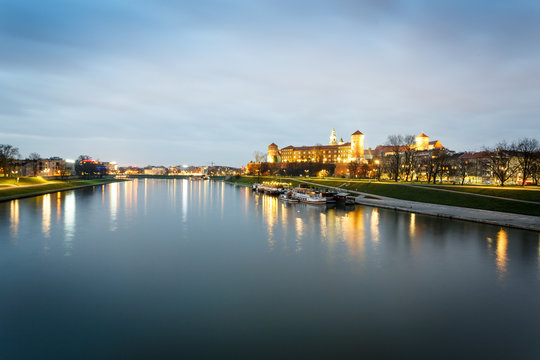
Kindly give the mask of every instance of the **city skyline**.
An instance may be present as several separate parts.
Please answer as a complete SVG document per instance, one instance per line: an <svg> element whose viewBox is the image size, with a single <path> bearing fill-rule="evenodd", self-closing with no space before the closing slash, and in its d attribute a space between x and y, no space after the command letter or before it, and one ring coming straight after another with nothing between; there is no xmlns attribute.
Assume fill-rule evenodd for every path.
<svg viewBox="0 0 540 360"><path fill-rule="evenodd" d="M5 1L0 6L0 40L5 50L0 58L0 101L1 141L18 147L23 157L31 153L72 158L82 154L124 165L171 164L219 164L241 166L251 159L252 151L265 151L269 143L304 145L326 142L330 130L335 127L338 138L348 136L351 128L364 132L366 148L384 144L388 135L426 133L453 150L467 151L540 133L539 87L540 50L536 49L540 32L540 6L532 2L471 2L383 1L361 3L343 1L235 1L173 4L163 1L148 3L136 1L125 4L101 1L87 2L53 1L49 3Z"/></svg>

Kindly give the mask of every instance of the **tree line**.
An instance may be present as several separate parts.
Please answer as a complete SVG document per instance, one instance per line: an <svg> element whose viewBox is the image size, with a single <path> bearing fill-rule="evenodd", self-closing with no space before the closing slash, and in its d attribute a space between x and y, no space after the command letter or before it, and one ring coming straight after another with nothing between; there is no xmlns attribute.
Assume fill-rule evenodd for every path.
<svg viewBox="0 0 540 360"><path fill-rule="evenodd" d="M538 140L531 138L523 138L511 143L504 141L498 143L492 147L485 147L482 152L478 153L474 156L467 156L469 153L456 153L444 148L425 151L417 151L414 146L414 136L392 135L388 137L387 145L391 150L390 154L381 158L381 171L386 172L393 181L415 181L414 176L420 172L424 173L428 183L442 182L445 176L451 176L458 179L462 185L467 177L473 175L479 176L486 175L494 177L498 182L502 186L513 177L519 174L521 178L521 185L525 185L528 180L537 185L540 174L540 148Z"/></svg>

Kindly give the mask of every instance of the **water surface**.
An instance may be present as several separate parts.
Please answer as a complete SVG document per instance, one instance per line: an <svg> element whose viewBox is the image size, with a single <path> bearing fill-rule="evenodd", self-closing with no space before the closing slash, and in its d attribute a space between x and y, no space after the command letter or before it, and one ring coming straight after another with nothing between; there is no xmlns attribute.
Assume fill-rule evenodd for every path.
<svg viewBox="0 0 540 360"><path fill-rule="evenodd" d="M330 208L278 202L277 198L254 194L248 189L219 182L147 179L0 203L0 359L53 359L162 358L409 358L494 358L539 359L540 355L540 239L538 233L359 206Z"/></svg>

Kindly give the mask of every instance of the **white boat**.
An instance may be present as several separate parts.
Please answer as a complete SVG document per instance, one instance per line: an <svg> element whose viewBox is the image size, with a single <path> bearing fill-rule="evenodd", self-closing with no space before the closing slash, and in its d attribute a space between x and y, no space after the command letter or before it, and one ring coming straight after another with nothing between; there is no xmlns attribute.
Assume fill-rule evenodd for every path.
<svg viewBox="0 0 540 360"><path fill-rule="evenodd" d="M325 197L315 193L310 189L301 188L297 188L292 192L291 197L300 201L301 202L314 205L326 205L327 201Z"/></svg>
<svg viewBox="0 0 540 360"><path fill-rule="evenodd" d="M326 198L318 196L308 196L303 202L308 204L317 205L326 205L327 203L327 202Z"/></svg>
<svg viewBox="0 0 540 360"><path fill-rule="evenodd" d="M289 203L295 203L299 202L299 200L295 198L292 197L290 192L288 193L280 194L279 199Z"/></svg>

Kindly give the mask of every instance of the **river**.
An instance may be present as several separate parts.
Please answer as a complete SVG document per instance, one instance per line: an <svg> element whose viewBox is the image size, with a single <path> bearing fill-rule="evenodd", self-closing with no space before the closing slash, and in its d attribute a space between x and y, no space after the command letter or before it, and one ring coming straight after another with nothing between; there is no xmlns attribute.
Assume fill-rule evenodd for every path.
<svg viewBox="0 0 540 360"><path fill-rule="evenodd" d="M540 355L540 239L539 233L361 206L328 208L301 204L285 204L273 197L251 193L250 189L212 181L138 179L132 181L0 203L0 359L48 359L289 358L492 358L539 359Z"/></svg>

